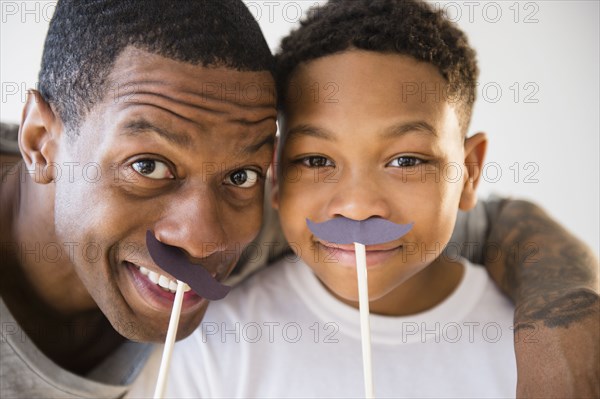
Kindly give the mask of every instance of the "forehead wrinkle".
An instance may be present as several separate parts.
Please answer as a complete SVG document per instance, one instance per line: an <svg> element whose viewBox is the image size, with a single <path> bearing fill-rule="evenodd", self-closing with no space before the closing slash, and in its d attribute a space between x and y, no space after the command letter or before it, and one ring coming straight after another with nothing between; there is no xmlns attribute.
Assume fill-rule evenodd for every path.
<svg viewBox="0 0 600 399"><path fill-rule="evenodd" d="M257 84L259 92L257 100L252 100L244 97L249 96L246 90L224 90L220 84L218 92L206 90L204 86L202 92L188 90L187 86L178 88L179 93L191 96L192 97L199 97L204 101L209 101L217 103L230 104L244 109L267 108L275 107L275 93L274 86L267 92L265 93L266 89ZM245 99L248 101L243 101Z"/></svg>
<svg viewBox="0 0 600 399"><path fill-rule="evenodd" d="M215 115L239 115L237 119L253 121L257 119L262 120L265 114L270 114L275 120L276 116L275 95L272 89L265 94L266 89L257 83L256 86L260 90L257 101L243 101L249 94L242 90L232 91L219 90L216 92L208 90L208 86L203 86L200 91L190 90L190 85L183 82L170 82L144 77L140 79L116 83L116 88L123 87L115 91L114 102L124 101L130 103L139 101L139 97L154 97L196 111L200 109ZM189 120L192 116L185 116Z"/></svg>
<svg viewBox="0 0 600 399"><path fill-rule="evenodd" d="M212 110L216 113L226 113L231 111L222 111L223 107L231 106L245 110L270 110L276 108L275 101L275 93L274 89L269 90L265 95L266 88L257 85L260 91L257 99L253 100L243 101L247 96L250 97L246 91L242 90L223 90L219 84L219 91L215 92L207 89L208 86L203 86L202 91L194 91L189 89L189 85L181 84L175 84L157 80L138 80L124 84L125 87L133 86L133 90L127 90L121 95L115 98L138 94L142 94L157 95L181 105L204 108L208 110ZM143 86L163 86L172 88L174 96L169 96L163 92L159 93L149 89L148 91L143 90ZM203 106L197 104L206 104Z"/></svg>
<svg viewBox="0 0 600 399"><path fill-rule="evenodd" d="M162 94L153 92L138 92L134 95L139 97L127 100L129 105L133 104L154 106L180 118L197 125L206 130L206 127L200 122L192 119L192 113L196 114L201 111L217 116L224 116L233 115L228 121L248 126L261 123L269 119L276 120L276 111L275 107L263 106L258 109L254 107L250 110L243 107L238 107L232 103L228 110L223 107L220 109L206 105L194 104ZM169 108L154 103L142 102L145 97L155 97L165 101L175 103L190 110L190 115L185 115L176 112Z"/></svg>
<svg viewBox="0 0 600 399"><path fill-rule="evenodd" d="M264 137L258 141L254 143L241 147L238 152L240 154L247 155L251 155L256 153L260 150L265 146L272 151L274 147L275 140L275 136L272 134L268 134L270 135Z"/></svg>
<svg viewBox="0 0 600 399"><path fill-rule="evenodd" d="M185 121L196 126L203 132L209 132L207 126L201 122L191 119L183 115L177 113L172 110L156 104L152 103L137 102L128 104L126 108L132 107L141 106L153 107L165 112L177 118Z"/></svg>
<svg viewBox="0 0 600 399"><path fill-rule="evenodd" d="M265 121L270 120L276 121L277 117L277 111L274 104L258 105L246 105L225 100L209 99L202 97L205 104L204 110L207 106L216 113L218 112L223 115L230 115L229 122L238 123L247 126L259 124Z"/></svg>
<svg viewBox="0 0 600 399"><path fill-rule="evenodd" d="M180 132L174 132L156 125L141 117L128 122L124 125L125 131L121 134L135 136L149 132L153 132L157 134L178 146L185 148L192 146L192 139L188 134Z"/></svg>
<svg viewBox="0 0 600 399"><path fill-rule="evenodd" d="M163 100L180 105L187 108L200 109L212 113L220 115L226 114L228 112L212 108L207 107L199 104L195 104L169 96L163 93L152 92L146 91L136 91L136 92L128 94L133 96L133 98L129 98L125 101L130 104L140 103L140 101L136 100L136 96L145 97L156 97Z"/></svg>
<svg viewBox="0 0 600 399"><path fill-rule="evenodd" d="M267 122L271 121L276 122L276 119L277 120L275 115L269 115L257 120L249 120L244 118L234 117L231 118L227 121L239 124L246 127L251 127L256 125L260 125Z"/></svg>

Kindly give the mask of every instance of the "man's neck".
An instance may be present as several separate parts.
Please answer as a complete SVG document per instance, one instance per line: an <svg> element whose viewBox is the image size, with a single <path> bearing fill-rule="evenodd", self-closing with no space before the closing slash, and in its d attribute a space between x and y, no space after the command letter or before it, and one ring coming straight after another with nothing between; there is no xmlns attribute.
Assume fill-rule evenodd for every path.
<svg viewBox="0 0 600 399"><path fill-rule="evenodd" d="M22 169L24 165L16 158L0 157L4 172L12 163L16 169L3 174L0 206L3 223L0 231L2 248L0 291L3 300L20 326L38 348L53 361L68 370L82 374L93 368L125 340L114 331L77 276L66 251L54 234L53 213L53 186L36 184Z"/></svg>

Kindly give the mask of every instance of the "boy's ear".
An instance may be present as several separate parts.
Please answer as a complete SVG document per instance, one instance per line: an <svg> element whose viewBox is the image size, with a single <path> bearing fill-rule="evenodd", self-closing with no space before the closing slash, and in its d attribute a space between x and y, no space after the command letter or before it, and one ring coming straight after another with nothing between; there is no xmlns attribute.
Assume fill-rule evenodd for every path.
<svg viewBox="0 0 600 399"><path fill-rule="evenodd" d="M464 184L459 206L460 209L466 211L472 209L476 204L477 200L476 189L480 180L482 170L487 147L487 136L483 133L478 133L466 139L464 144L466 177Z"/></svg>
<svg viewBox="0 0 600 399"><path fill-rule="evenodd" d="M56 167L52 167L57 155L58 144L58 140L62 131L62 123L52 109L50 105L37 90L30 90L27 96L27 100L23 110L18 142L21 153L29 173L36 183L47 184L55 179Z"/></svg>

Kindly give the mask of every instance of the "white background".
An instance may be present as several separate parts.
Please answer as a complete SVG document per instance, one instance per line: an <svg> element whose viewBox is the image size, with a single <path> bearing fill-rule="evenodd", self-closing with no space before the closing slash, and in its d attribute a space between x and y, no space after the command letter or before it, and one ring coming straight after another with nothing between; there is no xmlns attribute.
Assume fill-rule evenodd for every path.
<svg viewBox="0 0 600 399"><path fill-rule="evenodd" d="M599 52L599 4L596 0L584 1L431 1L435 6L444 9L449 17L465 30L478 54L481 75L471 132L485 131L490 141L481 195L495 193L533 200L542 206L565 226L599 252L599 153L600 113ZM54 8L54 1L1 1L0 61L1 101L0 117L2 121L18 122L27 87L35 87L45 33ZM295 25L306 9L317 1L245 1L258 20L272 49L276 49L280 39Z"/></svg>

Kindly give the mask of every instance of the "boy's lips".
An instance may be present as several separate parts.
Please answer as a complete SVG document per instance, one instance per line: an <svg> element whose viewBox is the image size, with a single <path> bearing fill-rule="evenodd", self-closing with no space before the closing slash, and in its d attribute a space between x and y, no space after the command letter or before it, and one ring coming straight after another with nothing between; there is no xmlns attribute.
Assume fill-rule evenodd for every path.
<svg viewBox="0 0 600 399"><path fill-rule="evenodd" d="M346 251L354 251L355 249L354 244L341 244L333 243L315 238L313 239L320 244L329 248L338 249ZM366 245L365 248L367 252L372 251L385 251L398 248L402 245L398 243L391 242L389 243L374 245Z"/></svg>
<svg viewBox="0 0 600 399"><path fill-rule="evenodd" d="M354 244L337 244L319 240L315 240L316 245L329 255L324 261L324 263L337 263L343 266L355 268L356 264L356 258ZM373 267L384 262L397 255L397 254L402 248L401 244L392 242L384 244L366 246L366 253L367 267Z"/></svg>

